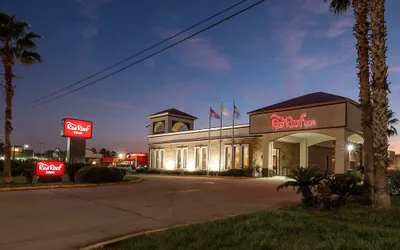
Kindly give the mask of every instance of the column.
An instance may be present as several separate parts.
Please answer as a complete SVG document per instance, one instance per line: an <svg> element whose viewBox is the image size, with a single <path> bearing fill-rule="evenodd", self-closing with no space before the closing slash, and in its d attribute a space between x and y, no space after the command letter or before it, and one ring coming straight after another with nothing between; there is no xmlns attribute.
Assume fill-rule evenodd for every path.
<svg viewBox="0 0 400 250"><path fill-rule="evenodd" d="M273 147L273 142L271 142L264 134L263 139L263 148L262 150L263 154L262 167L265 168L272 169L273 163L272 155Z"/></svg>
<svg viewBox="0 0 400 250"><path fill-rule="evenodd" d="M347 143L347 142L344 135L336 137L335 152L335 173L333 174L343 174L347 172L348 158L348 153L346 149Z"/></svg>
<svg viewBox="0 0 400 250"><path fill-rule="evenodd" d="M300 143L300 167L307 167L308 165L308 148L307 139L302 139Z"/></svg>

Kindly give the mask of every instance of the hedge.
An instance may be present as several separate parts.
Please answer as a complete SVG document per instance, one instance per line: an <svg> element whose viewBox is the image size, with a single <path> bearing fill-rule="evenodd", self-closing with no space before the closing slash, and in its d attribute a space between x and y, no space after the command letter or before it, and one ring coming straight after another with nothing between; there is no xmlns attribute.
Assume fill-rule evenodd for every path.
<svg viewBox="0 0 400 250"><path fill-rule="evenodd" d="M151 174L173 175L179 175L196 176L200 176L207 175L207 171L205 170L188 171L186 170L174 170L154 169L148 169L140 172L140 173ZM250 168L243 168L241 169L232 169L225 171L209 171L209 175L214 176L247 176L251 177L252 175L252 169Z"/></svg>
<svg viewBox="0 0 400 250"><path fill-rule="evenodd" d="M122 181L126 173L124 170L115 168L100 167L84 166L77 171L75 175L77 181L83 183L94 183L115 182Z"/></svg>

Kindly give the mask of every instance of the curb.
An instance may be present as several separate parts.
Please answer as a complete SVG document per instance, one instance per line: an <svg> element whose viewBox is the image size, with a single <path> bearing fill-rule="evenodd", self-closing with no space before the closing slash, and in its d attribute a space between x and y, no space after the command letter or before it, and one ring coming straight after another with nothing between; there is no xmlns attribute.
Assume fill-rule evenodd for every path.
<svg viewBox="0 0 400 250"><path fill-rule="evenodd" d="M206 220L193 223L188 223L169 227L156 229L133 233L128 234L118 237L99 242L86 246L79 248L79 250L90 250L102 247L111 244L121 241L140 236L164 231L172 229L174 229L186 227L199 224L210 222L227 219L238 216L243 214L235 214L237 215L232 215L214 219L210 220Z"/></svg>
<svg viewBox="0 0 400 250"><path fill-rule="evenodd" d="M181 227L182 226L177 226L175 227L170 227L152 230L145 231L136 233L133 233L122 236L104 241L99 242L94 244L79 248L79 250L90 250L98 248L114 243L132 238L143 235L148 234L164 231Z"/></svg>
<svg viewBox="0 0 400 250"><path fill-rule="evenodd" d="M133 174L134 176L155 177L173 177L192 178L200 178L219 179L259 179L254 177L236 176L215 176L197 175L177 175L159 174Z"/></svg>
<svg viewBox="0 0 400 250"><path fill-rule="evenodd" d="M0 192L15 191L39 190L42 189L50 189L71 188L79 188L92 187L111 186L124 185L138 183L144 180L138 176L139 180L134 180L119 182L114 182L95 184L76 184L56 185L50 185L36 186L32 186L12 187L0 188Z"/></svg>

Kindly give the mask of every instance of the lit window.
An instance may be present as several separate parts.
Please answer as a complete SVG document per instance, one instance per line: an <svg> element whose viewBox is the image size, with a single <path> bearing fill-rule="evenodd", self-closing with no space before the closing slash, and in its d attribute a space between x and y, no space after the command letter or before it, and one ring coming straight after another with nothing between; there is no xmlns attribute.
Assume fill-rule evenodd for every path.
<svg viewBox="0 0 400 250"><path fill-rule="evenodd" d="M195 168L198 169L203 169L203 170L207 169L207 147L195 147Z"/></svg>
<svg viewBox="0 0 400 250"><path fill-rule="evenodd" d="M165 127L164 122L160 122L162 121L158 122L157 122L154 127L154 133L161 133L165 132Z"/></svg>
<svg viewBox="0 0 400 250"><path fill-rule="evenodd" d="M249 145L242 145L242 162L243 162L242 166L245 167L249 167Z"/></svg>
<svg viewBox="0 0 400 250"><path fill-rule="evenodd" d="M150 168L164 168L164 149L153 149L151 150L150 151Z"/></svg>
<svg viewBox="0 0 400 250"><path fill-rule="evenodd" d="M187 125L181 122L178 122L174 124L172 128L172 132L178 132L185 131L189 130Z"/></svg>
<svg viewBox="0 0 400 250"><path fill-rule="evenodd" d="M225 152L224 156L225 160L225 169L248 167L249 167L249 146L248 144L238 145L238 144L233 146L233 151L232 149L232 145L226 145L225 148ZM232 155L234 161L232 167Z"/></svg>
<svg viewBox="0 0 400 250"><path fill-rule="evenodd" d="M176 160L177 168L178 169L186 169L187 167L188 149L189 148L177 148Z"/></svg>

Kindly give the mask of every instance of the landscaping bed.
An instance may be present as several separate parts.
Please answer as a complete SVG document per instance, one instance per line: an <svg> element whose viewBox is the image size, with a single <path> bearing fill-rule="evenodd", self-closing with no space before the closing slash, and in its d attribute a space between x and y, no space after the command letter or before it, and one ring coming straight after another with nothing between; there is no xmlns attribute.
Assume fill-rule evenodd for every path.
<svg viewBox="0 0 400 250"><path fill-rule="evenodd" d="M1 180L1 175L0 178L0 191L2 188L21 187L27 187L48 186L69 185L84 184L86 183L80 182L72 182L70 181L68 176L64 175L61 182L40 183L39 182L38 183L36 178L35 177L32 184L30 184L26 183L26 178L23 176L14 176L13 179L13 183L7 184L3 183ZM123 177L123 179L119 182L125 182L139 180L140 178L136 176L128 175L127 175Z"/></svg>
<svg viewBox="0 0 400 250"><path fill-rule="evenodd" d="M369 207L350 203L334 212L330 211L321 211L306 209L299 206L286 208L276 211L265 211L194 225L188 226L140 236L110 245L102 247L101 249L117 250L138 249L271 249L369 249L398 249L400 244L400 201L399 197L393 197L393 209L388 212L376 212Z"/></svg>
<svg viewBox="0 0 400 250"><path fill-rule="evenodd" d="M153 169L142 169L138 170L133 174L147 174L164 175L168 175L191 176L207 176L205 175L214 176L220 176L243 177L255 177L254 168L250 167L246 167L248 168L241 168L231 169L224 171L211 171L201 170L190 171L184 170L175 170ZM272 177L272 173L267 172L260 168L259 172L260 171L259 177L269 177L269 173Z"/></svg>

